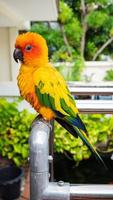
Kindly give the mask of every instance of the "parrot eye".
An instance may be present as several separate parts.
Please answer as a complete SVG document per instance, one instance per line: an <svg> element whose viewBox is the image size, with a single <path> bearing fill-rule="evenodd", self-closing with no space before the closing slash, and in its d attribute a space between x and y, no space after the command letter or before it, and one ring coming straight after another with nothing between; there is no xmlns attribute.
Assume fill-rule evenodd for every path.
<svg viewBox="0 0 113 200"><path fill-rule="evenodd" d="M27 45L25 48L25 49L27 52L31 51L32 47L33 49L32 45Z"/></svg>

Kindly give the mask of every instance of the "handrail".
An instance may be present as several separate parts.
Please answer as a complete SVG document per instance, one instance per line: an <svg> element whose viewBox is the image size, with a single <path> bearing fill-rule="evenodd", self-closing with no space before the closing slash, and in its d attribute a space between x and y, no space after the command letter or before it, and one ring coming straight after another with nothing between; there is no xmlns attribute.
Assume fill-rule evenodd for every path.
<svg viewBox="0 0 113 200"><path fill-rule="evenodd" d="M113 85L110 81L110 83L107 82L107 85L104 81L104 83L91 83L75 82L68 82L68 86L70 91L73 95L82 95L80 96L87 95L91 95L89 96L94 95L113 95Z"/></svg>
<svg viewBox="0 0 113 200"><path fill-rule="evenodd" d="M113 100L76 100L77 109L78 108L80 113L85 113L83 114L87 113L92 114L90 113L94 113L101 114L99 113L106 114L113 114Z"/></svg>
<svg viewBox="0 0 113 200"><path fill-rule="evenodd" d="M74 95L79 95L83 96L90 95L90 96L93 95L104 95L108 96L109 95L113 95L113 87L75 87L69 86L69 88L70 92Z"/></svg>
<svg viewBox="0 0 113 200"><path fill-rule="evenodd" d="M113 199L113 185L105 185L107 184L101 185L91 185L79 184L71 185L68 183L64 183L63 181L55 182L49 182L49 160L53 161L52 160L49 154L49 138L51 130L51 125L45 121L41 118L37 118L33 123L31 130L31 135L29 140L30 146L30 200L97 200L102 199L104 200Z"/></svg>

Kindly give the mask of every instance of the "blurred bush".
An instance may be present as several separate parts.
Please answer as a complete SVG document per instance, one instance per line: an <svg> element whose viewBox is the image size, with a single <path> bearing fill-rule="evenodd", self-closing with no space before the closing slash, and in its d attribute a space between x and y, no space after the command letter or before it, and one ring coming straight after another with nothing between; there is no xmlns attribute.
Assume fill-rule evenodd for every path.
<svg viewBox="0 0 113 200"><path fill-rule="evenodd" d="M1 97L0 102L0 153L3 157L8 158L8 159L13 161L17 166L24 165L27 161L28 156L29 152L28 142L30 125L34 117L34 115L29 113L27 110L24 110L20 112L19 113L18 106L19 101L17 100L13 102L9 102L5 99L2 99Z"/></svg>

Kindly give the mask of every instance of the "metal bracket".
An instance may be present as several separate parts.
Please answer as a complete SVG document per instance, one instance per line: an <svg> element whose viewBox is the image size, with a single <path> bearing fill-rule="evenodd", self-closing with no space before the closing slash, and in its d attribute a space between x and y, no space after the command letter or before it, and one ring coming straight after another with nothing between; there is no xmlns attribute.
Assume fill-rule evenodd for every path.
<svg viewBox="0 0 113 200"><path fill-rule="evenodd" d="M52 199L57 200L69 200L70 198L70 184L68 183L64 183L63 181L59 181L58 183L53 182L49 183L48 187L46 189L43 194L43 200L54 200Z"/></svg>

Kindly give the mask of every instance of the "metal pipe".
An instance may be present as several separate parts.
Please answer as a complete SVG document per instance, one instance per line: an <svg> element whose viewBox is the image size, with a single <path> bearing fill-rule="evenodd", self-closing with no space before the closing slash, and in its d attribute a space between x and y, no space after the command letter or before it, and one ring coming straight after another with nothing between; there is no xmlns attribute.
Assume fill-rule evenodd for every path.
<svg viewBox="0 0 113 200"><path fill-rule="evenodd" d="M107 185L109 184L105 185L107 184L100 185L94 184L96 185L83 184L83 185L81 184L79 185L71 185L70 190L70 199L72 200L76 200L80 199L83 200L85 199L90 200L88 199L92 200L99 199L97 200L102 199L102 200L109 199L113 199L113 185Z"/></svg>
<svg viewBox="0 0 113 200"><path fill-rule="evenodd" d="M40 120L36 119L33 124L31 129L31 133L29 141L30 147L30 200L41 200L44 189L48 186L49 178L49 166L48 162L49 150L49 144L48 146L49 140L49 135L50 131L49 124L47 126L47 123L44 123Z"/></svg>
<svg viewBox="0 0 113 200"><path fill-rule="evenodd" d="M50 161L49 173L50 171L50 180L51 182L54 181L54 171L53 164L54 150L54 122L52 119L51 123L52 129L50 134L49 143L49 154L51 155L50 158L49 163Z"/></svg>

